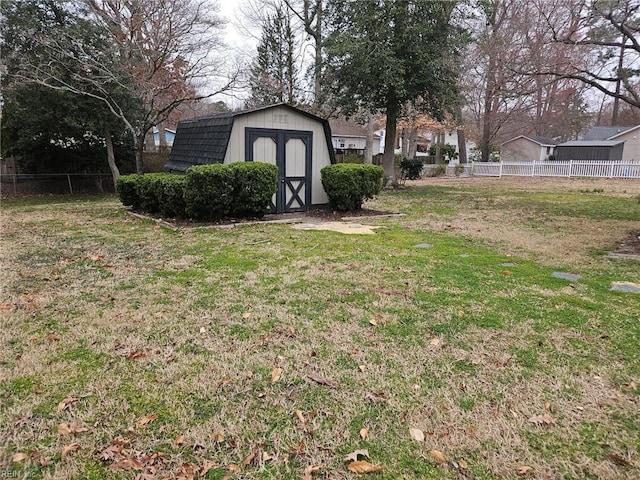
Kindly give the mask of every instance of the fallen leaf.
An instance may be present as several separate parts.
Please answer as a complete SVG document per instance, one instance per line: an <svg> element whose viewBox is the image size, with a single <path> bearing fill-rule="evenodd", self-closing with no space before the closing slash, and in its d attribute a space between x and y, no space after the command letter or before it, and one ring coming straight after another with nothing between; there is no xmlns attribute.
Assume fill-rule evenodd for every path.
<svg viewBox="0 0 640 480"><path fill-rule="evenodd" d="M177 436L174 441L174 445L178 446L184 444L184 435L181 434Z"/></svg>
<svg viewBox="0 0 640 480"><path fill-rule="evenodd" d="M40 457L39 462L40 466L45 467L53 465L54 461L53 458L49 457Z"/></svg>
<svg viewBox="0 0 640 480"><path fill-rule="evenodd" d="M300 422L304 425L306 424L306 419L305 419L302 411L300 410L296 410L295 413L296 416Z"/></svg>
<svg viewBox="0 0 640 480"><path fill-rule="evenodd" d="M529 422L539 426L542 425L548 425L555 424L555 420L547 413L546 413L542 415L537 415L532 417L528 420Z"/></svg>
<svg viewBox="0 0 640 480"><path fill-rule="evenodd" d="M64 458L71 453L72 453L80 449L80 444L76 443L71 443L73 444L64 445L62 449L61 456L61 458Z"/></svg>
<svg viewBox="0 0 640 480"><path fill-rule="evenodd" d="M511 271L508 270L504 270L500 273L503 275L511 275Z"/></svg>
<svg viewBox="0 0 640 480"><path fill-rule="evenodd" d="M274 383L280 380L283 370L282 368L276 367L278 368L274 368L271 374L271 382Z"/></svg>
<svg viewBox="0 0 640 480"><path fill-rule="evenodd" d="M257 452L256 451L252 451L244 460L242 464L244 468L245 467L249 465L250 465L257 456Z"/></svg>
<svg viewBox="0 0 640 480"><path fill-rule="evenodd" d="M60 402L57 407L57 412L60 412L64 410L69 410L73 405L75 403L80 400L78 399L80 398L71 397L67 397Z"/></svg>
<svg viewBox="0 0 640 480"><path fill-rule="evenodd" d="M311 480L312 478L312 474L320 470L320 466L316 466L310 465L305 468L302 480Z"/></svg>
<svg viewBox="0 0 640 480"><path fill-rule="evenodd" d="M214 437L214 441L217 443L221 443L224 442L225 438L225 435L224 430L221 430L217 431Z"/></svg>
<svg viewBox="0 0 640 480"><path fill-rule="evenodd" d="M362 440L366 440L368 436L368 429L366 428L362 428L359 433Z"/></svg>
<svg viewBox="0 0 640 480"><path fill-rule="evenodd" d="M78 424L74 423L68 424L62 423L57 426L57 432L62 435L66 435L85 432L89 431L89 429Z"/></svg>
<svg viewBox="0 0 640 480"><path fill-rule="evenodd" d="M28 455L24 453L17 453L12 456L12 463L20 463L27 459L28 457Z"/></svg>
<svg viewBox="0 0 640 480"><path fill-rule="evenodd" d="M525 476L529 474L534 472L534 470L532 467L528 466L525 466L517 468L516 473L519 476Z"/></svg>
<svg viewBox="0 0 640 480"><path fill-rule="evenodd" d="M380 472L382 471L382 467L378 465L375 465L367 461L354 461L347 465L347 469L352 472L357 473L369 473Z"/></svg>
<svg viewBox="0 0 640 480"><path fill-rule="evenodd" d="M378 322L374 319L370 319L369 322L372 326L377 326L378 324Z"/></svg>
<svg viewBox="0 0 640 480"><path fill-rule="evenodd" d="M146 357L145 353L141 351L135 350L136 351L131 351L127 356L128 360L136 361Z"/></svg>
<svg viewBox="0 0 640 480"><path fill-rule="evenodd" d="M124 459L117 461L113 463L109 466L109 470L113 472L118 472L122 471L135 470L139 471L143 468L141 463L137 460L132 458L127 458L129 459Z"/></svg>
<svg viewBox="0 0 640 480"><path fill-rule="evenodd" d="M353 452L347 455L344 459L345 462L350 461L358 461L358 457L361 456L366 458L370 458L368 450L364 449L360 449Z"/></svg>
<svg viewBox="0 0 640 480"><path fill-rule="evenodd" d="M440 342L440 339L437 337L435 337L431 339L429 343L433 346L437 346Z"/></svg>
<svg viewBox="0 0 640 480"><path fill-rule="evenodd" d="M341 386L340 385L337 381L330 379L327 378L315 373L308 373L307 377L317 383L335 388L339 388Z"/></svg>
<svg viewBox="0 0 640 480"><path fill-rule="evenodd" d="M370 392L365 395L366 400L367 399L376 402L387 402L388 400L385 394L381 392Z"/></svg>
<svg viewBox="0 0 640 480"><path fill-rule="evenodd" d="M459 464L460 468L465 469L469 468L468 467L468 463L464 460L459 460Z"/></svg>
<svg viewBox="0 0 640 480"><path fill-rule="evenodd" d="M156 420L159 417L156 415L150 415L148 416L144 416L135 421L138 426L144 426Z"/></svg>
<svg viewBox="0 0 640 480"><path fill-rule="evenodd" d="M446 463L446 458L443 453L437 450L430 450L429 453L430 456L440 463Z"/></svg>
<svg viewBox="0 0 640 480"><path fill-rule="evenodd" d="M206 333L207 329L205 327L201 327L200 329L200 333Z"/></svg>
<svg viewBox="0 0 640 480"><path fill-rule="evenodd" d="M245 312L244 314L243 312L242 318L244 319L248 319L251 315L251 313L249 312Z"/></svg>
<svg viewBox="0 0 640 480"><path fill-rule="evenodd" d="M230 464L227 468L229 472L238 473L236 472L241 472L242 468L238 465L236 464Z"/></svg>
<svg viewBox="0 0 640 480"><path fill-rule="evenodd" d="M358 367L361 372L365 372L367 368L366 365L359 365Z"/></svg>
<svg viewBox="0 0 640 480"><path fill-rule="evenodd" d="M265 462L269 461L273 459L273 456L267 453L268 452L263 452L262 455L262 461Z"/></svg>
<svg viewBox="0 0 640 480"><path fill-rule="evenodd" d="M200 477L204 478L211 469L218 465L214 462L211 462L205 461L201 468L199 473Z"/></svg>
<svg viewBox="0 0 640 480"><path fill-rule="evenodd" d="M415 428L409 428L410 435L412 439L418 442L422 442L425 440L425 436L423 431L419 429Z"/></svg>

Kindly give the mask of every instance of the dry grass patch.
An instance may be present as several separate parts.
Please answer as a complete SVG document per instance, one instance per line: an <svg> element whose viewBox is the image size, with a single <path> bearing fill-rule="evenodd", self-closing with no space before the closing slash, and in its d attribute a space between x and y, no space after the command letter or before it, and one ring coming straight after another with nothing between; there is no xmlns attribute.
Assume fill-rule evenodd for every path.
<svg viewBox="0 0 640 480"><path fill-rule="evenodd" d="M155 223L131 217L113 200L79 203L10 205L6 208L2 250L3 281L0 340L0 451L4 470L33 478L177 478L300 478L316 466L313 478L355 478L342 459L356 450L367 449L372 463L384 467L378 478L518 478L518 468L532 466L531 478L633 478L638 476L638 341L637 299L608 291L610 278L635 279L626 264L580 264L583 279L575 286L551 277L551 269L521 258L509 258L458 232L436 233L413 211L406 219L374 220L387 226L375 235L353 236L330 232L303 232L280 225L255 225L231 230L159 227ZM390 196L379 199L387 208L415 199ZM59 425L76 425L85 430L60 434ZM425 432L423 443L411 438L410 427ZM554 422L532 423L529 418L549 414ZM425 241L435 245L428 250L413 247ZM441 463L431 450L442 452L446 462ZM504 273L507 259L517 264Z"/></svg>

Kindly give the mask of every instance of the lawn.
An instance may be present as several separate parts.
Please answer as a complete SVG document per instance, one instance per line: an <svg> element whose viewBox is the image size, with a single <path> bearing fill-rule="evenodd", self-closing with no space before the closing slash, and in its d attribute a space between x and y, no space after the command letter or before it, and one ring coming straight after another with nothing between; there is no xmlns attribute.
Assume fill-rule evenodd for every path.
<svg viewBox="0 0 640 480"><path fill-rule="evenodd" d="M371 478L402 479L635 479L640 478L640 294L611 292L612 281L640 282L640 261L607 258L606 254L631 230L640 230L639 182L460 179L410 183L406 190L385 193L365 207L402 212L404 216L359 219L380 227L375 235L345 235L337 232L296 230L284 224L254 224L225 228L172 228L128 214L115 197L34 197L2 200L2 290L0 298L0 476L7 478L150 479L154 478L335 479L360 477L350 469L381 467ZM581 275L577 283L553 277L554 271Z"/></svg>

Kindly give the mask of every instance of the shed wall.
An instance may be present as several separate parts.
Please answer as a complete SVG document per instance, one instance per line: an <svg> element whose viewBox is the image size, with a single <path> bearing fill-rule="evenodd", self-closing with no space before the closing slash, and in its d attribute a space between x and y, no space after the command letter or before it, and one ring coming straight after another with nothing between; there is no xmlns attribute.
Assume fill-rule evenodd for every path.
<svg viewBox="0 0 640 480"><path fill-rule="evenodd" d="M281 107L274 108L235 117L226 153L223 163L229 163L246 160L245 147L245 127L264 128L284 130L300 130L313 132L311 188L312 192L311 200L313 205L320 205L328 203L328 198L322 186L320 170L331 163L330 156L327 145L323 125L319 122L288 109Z"/></svg>
<svg viewBox="0 0 640 480"><path fill-rule="evenodd" d="M579 161L618 161L622 159L623 149L623 144L615 146L559 146L557 149L557 160L562 161L576 160Z"/></svg>
<svg viewBox="0 0 640 480"><path fill-rule="evenodd" d="M541 161L546 158L546 148L543 147L536 143L524 138L520 138L518 139L507 143L503 145L500 154L501 160L507 162L526 162Z"/></svg>

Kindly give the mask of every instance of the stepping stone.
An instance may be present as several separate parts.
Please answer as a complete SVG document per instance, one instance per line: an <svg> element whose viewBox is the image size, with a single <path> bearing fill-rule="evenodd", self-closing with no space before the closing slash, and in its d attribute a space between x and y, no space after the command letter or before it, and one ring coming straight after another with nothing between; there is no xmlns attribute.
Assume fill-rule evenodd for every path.
<svg viewBox="0 0 640 480"><path fill-rule="evenodd" d="M515 263L509 262L506 262L499 264L504 267L514 267L518 265Z"/></svg>
<svg viewBox="0 0 640 480"><path fill-rule="evenodd" d="M613 282L611 285L611 290L616 291L628 293L640 293L640 284L637 284L629 282Z"/></svg>
<svg viewBox="0 0 640 480"><path fill-rule="evenodd" d="M471 256L468 254L460 254L459 257L464 258L468 258Z"/></svg>
<svg viewBox="0 0 640 480"><path fill-rule="evenodd" d="M427 243L421 243L416 245L413 247L420 248L429 248L433 247L433 244Z"/></svg>
<svg viewBox="0 0 640 480"><path fill-rule="evenodd" d="M561 272L553 272L552 275L555 279L556 278L567 280L571 282L577 282L581 277L580 275L576 274Z"/></svg>

